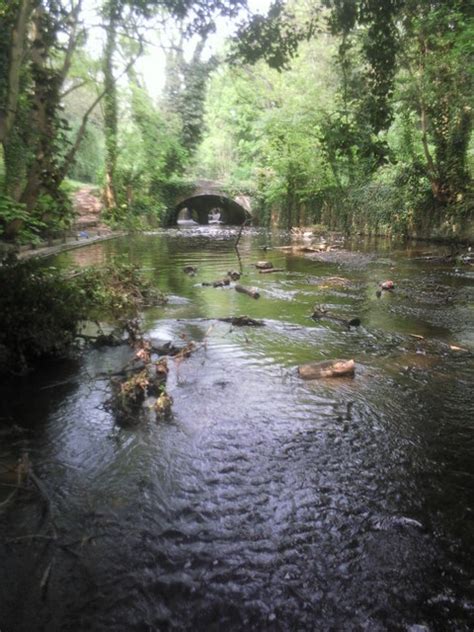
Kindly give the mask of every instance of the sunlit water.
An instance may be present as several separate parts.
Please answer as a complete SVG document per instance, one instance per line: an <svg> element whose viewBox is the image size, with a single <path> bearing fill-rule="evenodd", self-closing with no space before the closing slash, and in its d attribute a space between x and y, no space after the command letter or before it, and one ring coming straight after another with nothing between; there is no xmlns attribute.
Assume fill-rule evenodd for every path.
<svg viewBox="0 0 474 632"><path fill-rule="evenodd" d="M109 394L106 373L120 369L130 357L127 347L88 351L77 361L49 367L18 383L2 398L1 413L25 430L1 439L0 460L5 471L26 451L51 501L50 509L34 487L20 492L14 502L0 509L0 631L13 631L310 630L405 630L412 632L474 629L473 543L474 436L472 307L474 275L469 266L427 262L419 258L428 253L443 254L430 246L394 249L385 244L346 244L348 252L330 254L325 262L274 248L290 241L288 236L256 231L244 233L239 245L240 261L233 246L237 232L219 228L197 228L111 241L63 254L54 261L59 265L99 265L116 258L135 262L169 297L168 305L150 310L143 316L148 334L165 342L194 340L202 344L190 358L178 363L171 360L168 390L174 399L172 421L143 420L135 429L120 429L103 406ZM354 357L356 378L305 382L299 379L295 367L305 361ZM222 277L229 269L242 270L241 284L260 289L258 301L229 288L202 287L201 283ZM361 317L362 327L347 329L333 322L310 320L315 303L344 318ZM243 314L266 321L263 328L236 328L215 319ZM261 275L252 264L266 258L285 272ZM394 280L396 291L376 296L379 281ZM182 272L187 264L199 267L195 278ZM12 488L0 488L0 502Z"/></svg>

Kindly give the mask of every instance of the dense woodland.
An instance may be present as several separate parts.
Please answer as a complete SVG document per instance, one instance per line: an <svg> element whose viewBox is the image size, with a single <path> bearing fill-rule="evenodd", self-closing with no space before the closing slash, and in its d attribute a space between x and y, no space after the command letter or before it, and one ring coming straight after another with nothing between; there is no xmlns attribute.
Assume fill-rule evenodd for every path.
<svg viewBox="0 0 474 632"><path fill-rule="evenodd" d="M197 178L217 179L230 192L248 193L254 201L256 223L285 227L317 224L332 229L405 236L467 237L473 206L472 106L474 30L472 4L467 0L318 0L275 2L265 15L251 15L242 0L101 0L93 5L85 0L0 0L0 228L3 240L32 241L48 231L66 231L73 223L71 192L83 183L95 184L105 203L104 217L114 226L125 225L138 229L163 223L171 197ZM159 39L167 58L163 94L154 100L136 66L152 38ZM208 44L220 15L238 23L236 33L211 54ZM100 46L90 44L93 32Z"/></svg>

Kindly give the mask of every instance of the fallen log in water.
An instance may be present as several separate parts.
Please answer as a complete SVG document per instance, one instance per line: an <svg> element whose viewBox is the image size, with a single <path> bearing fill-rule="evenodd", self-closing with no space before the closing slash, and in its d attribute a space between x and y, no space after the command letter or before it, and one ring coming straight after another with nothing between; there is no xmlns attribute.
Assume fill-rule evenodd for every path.
<svg viewBox="0 0 474 632"><path fill-rule="evenodd" d="M335 316L330 315L326 310L320 309L314 309L313 313L311 316L312 319L317 320L321 320L323 319L332 321L342 325L348 328L352 327L356 327L360 326L361 322L359 318L354 318L350 320Z"/></svg>
<svg viewBox="0 0 474 632"><path fill-rule="evenodd" d="M203 286L218 288L216 287L222 287L230 285L230 278L226 277L222 278L224 279L219 279L215 281L211 282L203 282L202 285Z"/></svg>
<svg viewBox="0 0 474 632"><path fill-rule="evenodd" d="M262 274L264 274L276 272L282 272L286 271L282 268L269 268L267 269L259 269L259 273Z"/></svg>
<svg viewBox="0 0 474 632"><path fill-rule="evenodd" d="M353 377L355 370L355 363L353 359L348 360L341 359L337 360L331 360L319 362L313 362L298 366L298 373L301 378L310 380L313 379L329 378L334 377Z"/></svg>
<svg viewBox="0 0 474 632"><path fill-rule="evenodd" d="M221 318L217 319L222 322L230 323L234 326L264 326L265 322L253 319L247 316L239 316L237 317Z"/></svg>
<svg viewBox="0 0 474 632"><path fill-rule="evenodd" d="M246 294L251 297L255 299L257 299L261 296L256 288L244 288L246 287L239 285L241 284L236 284L234 289L238 292Z"/></svg>

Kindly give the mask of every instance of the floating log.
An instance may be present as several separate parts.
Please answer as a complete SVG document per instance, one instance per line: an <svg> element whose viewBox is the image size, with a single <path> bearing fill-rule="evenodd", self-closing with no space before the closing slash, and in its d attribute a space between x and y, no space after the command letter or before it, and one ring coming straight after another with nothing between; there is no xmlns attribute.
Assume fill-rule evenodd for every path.
<svg viewBox="0 0 474 632"><path fill-rule="evenodd" d="M269 269L273 268L273 263L272 263L268 261L259 261L254 265L259 269Z"/></svg>
<svg viewBox="0 0 474 632"><path fill-rule="evenodd" d="M244 288L246 287L239 285L241 284L236 284L234 289L238 292L246 294L251 297L255 299L257 299L261 296L256 288Z"/></svg>
<svg viewBox="0 0 474 632"><path fill-rule="evenodd" d="M259 273L262 274L264 274L276 272L282 272L286 271L282 268L269 268L267 269L259 269Z"/></svg>
<svg viewBox="0 0 474 632"><path fill-rule="evenodd" d="M235 326L264 326L265 322L253 319L247 316L237 316L239 317L220 318L219 321L229 323Z"/></svg>
<svg viewBox="0 0 474 632"><path fill-rule="evenodd" d="M298 373L301 378L309 380L316 379L338 377L353 377L355 370L355 363L353 359L348 360L340 359L338 360L331 360L319 362L307 363L298 367Z"/></svg>

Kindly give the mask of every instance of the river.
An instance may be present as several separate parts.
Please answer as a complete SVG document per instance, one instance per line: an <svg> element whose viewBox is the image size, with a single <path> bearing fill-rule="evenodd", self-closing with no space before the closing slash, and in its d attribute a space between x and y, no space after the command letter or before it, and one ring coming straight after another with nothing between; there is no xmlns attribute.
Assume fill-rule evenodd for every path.
<svg viewBox="0 0 474 632"><path fill-rule="evenodd" d="M148 418L134 428L119 428L103 404L109 395L104 373L119 370L130 357L127 347L85 351L78 359L49 365L3 391L1 413L17 424L13 432L0 437L0 481L6 485L8 466L27 453L44 493L31 486L0 510L0 632L153 631L340 631L347 630L427 632L474 629L474 540L473 267L427 257L447 254L441 247L355 241L321 255L278 249L292 242L289 234L246 228L239 243L239 258L233 246L237 230L217 227L199 227L117 239L61 254L54 259L55 266L98 265L116 258L134 262L170 297L167 305L146 310L144 321L148 334L162 341L197 341L200 349L181 362L169 361L168 391L173 398L173 419L159 422ZM355 377L303 382L295 368L305 361L354 357ZM241 268L243 285L260 289L258 301L228 288L203 287L200 283L221 278L228 270ZM315 304L342 318L360 317L362 326L347 328L334 321L310 319ZM243 314L266 322L264 327L235 327L215 319ZM268 259L284 272L260 275L254 263ZM379 281L394 280L395 290L377 295ZM194 278L183 273L185 264L199 267ZM0 502L12 489L4 487Z"/></svg>

